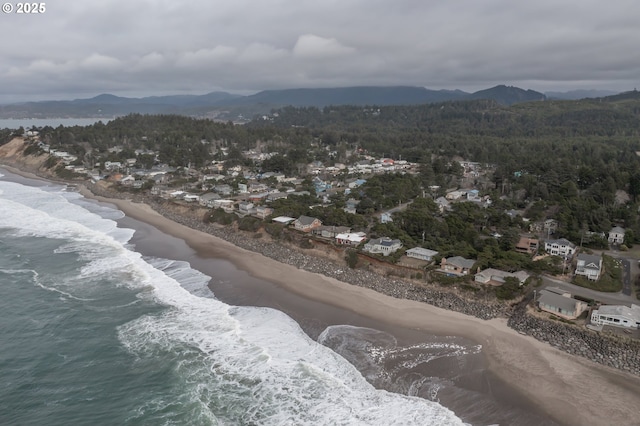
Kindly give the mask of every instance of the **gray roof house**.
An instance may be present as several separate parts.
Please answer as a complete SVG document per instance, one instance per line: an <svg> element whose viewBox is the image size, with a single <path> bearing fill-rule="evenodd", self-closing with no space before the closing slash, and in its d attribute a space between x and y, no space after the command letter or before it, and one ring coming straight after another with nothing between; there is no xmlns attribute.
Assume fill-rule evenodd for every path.
<svg viewBox="0 0 640 426"><path fill-rule="evenodd" d="M437 251L431 250L425 248L419 247L415 247L407 250L405 254L409 257L418 259L430 262L438 253Z"/></svg>
<svg viewBox="0 0 640 426"><path fill-rule="evenodd" d="M374 254L383 254L385 257L396 251L402 247L402 242L397 239L391 239L387 237L380 237L382 238L370 239L364 246L362 250Z"/></svg>
<svg viewBox="0 0 640 426"><path fill-rule="evenodd" d="M602 257L597 255L591 255L583 253L579 253L577 257L577 264L575 272L576 275L584 276L590 280L597 280L600 276L602 269Z"/></svg>
<svg viewBox="0 0 640 426"><path fill-rule="evenodd" d="M587 309L587 303L571 298L569 294L562 295L544 289L539 292L539 295L537 301L539 308L544 311L549 312L566 319L576 319L583 311Z"/></svg>
<svg viewBox="0 0 640 426"><path fill-rule="evenodd" d="M476 260L472 259L467 259L460 256L456 256L448 258L443 258L441 261L441 265L439 271L451 275L462 276L470 274Z"/></svg>

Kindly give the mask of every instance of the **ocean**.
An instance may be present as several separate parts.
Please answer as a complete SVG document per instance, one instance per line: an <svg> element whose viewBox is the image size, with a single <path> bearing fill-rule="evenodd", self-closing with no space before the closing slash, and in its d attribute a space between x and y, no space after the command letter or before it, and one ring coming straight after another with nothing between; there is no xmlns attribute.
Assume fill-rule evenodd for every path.
<svg viewBox="0 0 640 426"><path fill-rule="evenodd" d="M381 425L463 425L462 419L436 401L377 389L366 378L377 377L382 371L375 360L399 359L408 367L442 358L463 359L466 353L473 357L481 348L448 339L399 350L391 337L380 331L347 325L328 326L314 341L293 319L278 310L265 307L232 306L217 299L207 286L212 279L180 260L144 256L130 243L135 230L119 227L120 211L89 201L59 185L2 176L0 180L0 356L0 425ZM338 351L359 362L362 373ZM415 381L413 394L425 387ZM437 394L438 385L430 390Z"/></svg>
<svg viewBox="0 0 640 426"><path fill-rule="evenodd" d="M0 129L8 128L9 129L17 129L21 127L28 130L35 126L36 127L41 127L50 126L55 128L61 125L65 127L80 126L90 126L100 121L105 124L114 118L31 118L29 119L0 119Z"/></svg>

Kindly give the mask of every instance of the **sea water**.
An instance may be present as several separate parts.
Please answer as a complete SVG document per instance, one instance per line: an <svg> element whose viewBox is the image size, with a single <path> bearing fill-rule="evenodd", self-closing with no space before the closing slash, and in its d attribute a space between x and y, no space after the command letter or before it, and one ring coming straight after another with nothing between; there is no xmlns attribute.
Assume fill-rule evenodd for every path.
<svg viewBox="0 0 640 426"><path fill-rule="evenodd" d="M221 302L206 289L209 278L180 261L144 257L128 244L134 231L116 226L120 212L88 202L78 194L57 185L27 185L0 178L0 424L103 425L462 425L462 420L444 406L430 400L376 389L347 359L321 343L332 343L349 353L341 339L346 330L329 329L315 342L292 319L275 309L232 306ZM449 344L434 356L443 356L457 349ZM378 374L368 369L367 375Z"/></svg>

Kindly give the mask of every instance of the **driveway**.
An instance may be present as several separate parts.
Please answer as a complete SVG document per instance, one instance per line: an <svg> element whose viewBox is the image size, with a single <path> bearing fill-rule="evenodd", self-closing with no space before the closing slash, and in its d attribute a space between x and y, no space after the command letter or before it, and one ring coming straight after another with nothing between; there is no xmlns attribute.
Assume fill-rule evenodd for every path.
<svg viewBox="0 0 640 426"><path fill-rule="evenodd" d="M603 304L621 305L620 304L629 306L633 303L637 303L637 299L631 295L624 294L623 292L612 293L600 292L582 287L546 276L543 276L543 284L542 288L551 287L558 287L574 295L589 299L593 299Z"/></svg>

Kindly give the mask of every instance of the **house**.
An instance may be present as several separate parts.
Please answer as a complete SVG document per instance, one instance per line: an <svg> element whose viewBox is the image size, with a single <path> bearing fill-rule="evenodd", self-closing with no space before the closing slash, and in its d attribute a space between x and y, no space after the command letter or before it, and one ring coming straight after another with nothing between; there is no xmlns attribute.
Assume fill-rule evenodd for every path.
<svg viewBox="0 0 640 426"><path fill-rule="evenodd" d="M539 296L537 302L540 309L566 319L575 319L579 317L581 313L585 311L588 306L586 302L580 301L571 297L572 296L568 293L559 294L553 291L544 289L539 292Z"/></svg>
<svg viewBox="0 0 640 426"><path fill-rule="evenodd" d="M213 202L214 200L218 200L221 198L218 194L212 193L206 193L202 195L201 195L199 200L199 204L204 207L212 208L213 206Z"/></svg>
<svg viewBox="0 0 640 426"><path fill-rule="evenodd" d="M571 258L574 254L576 250L576 245L563 238L556 240L545 240L545 251L551 255L562 256L566 258Z"/></svg>
<svg viewBox="0 0 640 426"><path fill-rule="evenodd" d="M631 308L623 305L605 305L601 306L597 309L592 311L591 318L591 323L598 325L608 325L617 327L636 328L640 328L640 306L631 303Z"/></svg>
<svg viewBox="0 0 640 426"><path fill-rule="evenodd" d="M444 211L446 211L450 210L450 202L444 197L438 197L435 201L435 202L438 206L440 213L444 213Z"/></svg>
<svg viewBox="0 0 640 426"><path fill-rule="evenodd" d="M195 194L185 194L183 198L184 201L192 203L193 202L199 202L199 196Z"/></svg>
<svg viewBox="0 0 640 426"><path fill-rule="evenodd" d="M312 231L314 235L317 235L326 238L331 238L331 239L335 238L338 234L351 232L351 228L344 226L327 226L323 225L316 228Z"/></svg>
<svg viewBox="0 0 640 426"><path fill-rule="evenodd" d="M577 259L577 264L575 272L576 275L584 276L591 280L597 280L600 276L602 268L602 257L597 255L591 255L583 253L579 253Z"/></svg>
<svg viewBox="0 0 640 426"><path fill-rule="evenodd" d="M336 235L335 238L336 243L342 245L347 245L356 246L366 239L366 234L363 232L357 232L355 233L341 233Z"/></svg>
<svg viewBox="0 0 640 426"><path fill-rule="evenodd" d="M538 251L539 243L538 239L529 238L525 237L521 237L519 241L515 247L515 251L521 253L533 255Z"/></svg>
<svg viewBox="0 0 640 426"><path fill-rule="evenodd" d="M429 262L433 261L433 258L439 253L436 251L427 249L420 247L415 247L406 251L405 253L408 257L417 259Z"/></svg>
<svg viewBox="0 0 640 426"><path fill-rule="evenodd" d="M614 244L618 245L624 243L625 231L623 228L617 226L612 228L609 232L608 237L608 241L610 244Z"/></svg>
<svg viewBox="0 0 640 426"><path fill-rule="evenodd" d="M264 206L257 206L256 209L255 216L256 216L261 219L264 219L269 216L273 214L274 210L272 208Z"/></svg>
<svg viewBox="0 0 640 426"><path fill-rule="evenodd" d="M475 281L480 283L494 285L498 286L504 284L506 278L511 277L516 278L518 281L520 286L524 285L525 281L530 277L525 271L520 271L513 273L495 269L489 268L484 270L477 273L474 278Z"/></svg>
<svg viewBox="0 0 640 426"><path fill-rule="evenodd" d="M532 223L530 226L530 232L540 232L544 231L547 235L556 234L559 224L557 220L551 219L544 220L546 221Z"/></svg>
<svg viewBox="0 0 640 426"><path fill-rule="evenodd" d="M360 200L356 200L351 198L345 202L345 206L343 210L347 213L356 214L356 210L357 206L360 202Z"/></svg>
<svg viewBox="0 0 640 426"><path fill-rule="evenodd" d="M469 275L476 261L472 259L467 259L460 256L456 256L448 258L442 258L439 272L440 271L445 273L449 275L462 276Z"/></svg>
<svg viewBox="0 0 640 426"><path fill-rule="evenodd" d="M230 195L233 191L232 187L230 185L226 184L218 184L213 187L213 190L218 193L222 195Z"/></svg>
<svg viewBox="0 0 640 426"><path fill-rule="evenodd" d="M446 194L446 199L454 201L458 200L467 195L467 191L454 190L456 191L451 191L447 193Z"/></svg>
<svg viewBox="0 0 640 426"><path fill-rule="evenodd" d="M297 219L291 217L283 216L279 216L277 217L272 219L273 222L279 223L284 225L288 225L288 224L293 222Z"/></svg>
<svg viewBox="0 0 640 426"><path fill-rule="evenodd" d="M212 208L221 208L227 212L232 212L233 210L233 206L235 202L234 200L224 199L218 199L216 200L212 200Z"/></svg>
<svg viewBox="0 0 640 426"><path fill-rule="evenodd" d="M322 225L322 223L319 219L303 215L302 214L299 218L294 221L294 229L305 232L309 232L313 229L318 227Z"/></svg>
<svg viewBox="0 0 640 426"><path fill-rule="evenodd" d="M256 211L254 204L251 202L245 202L247 201L238 203L238 209L239 213L246 215L255 213Z"/></svg>
<svg viewBox="0 0 640 426"><path fill-rule="evenodd" d="M467 201L477 202L481 201L481 199L479 195L479 191L475 189L471 189L473 190L469 190L466 195L467 199Z"/></svg>
<svg viewBox="0 0 640 426"><path fill-rule="evenodd" d="M391 239L387 237L380 237L382 238L373 239L364 244L363 250L370 253L375 254L383 254L383 256L387 256L395 252L402 247L402 242L397 239Z"/></svg>
<svg viewBox="0 0 640 426"><path fill-rule="evenodd" d="M384 224L384 223L388 223L393 222L392 215L393 214L389 212L385 212L380 214L380 222Z"/></svg>

